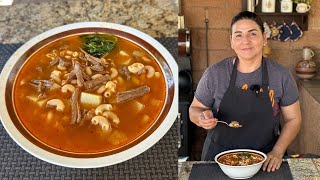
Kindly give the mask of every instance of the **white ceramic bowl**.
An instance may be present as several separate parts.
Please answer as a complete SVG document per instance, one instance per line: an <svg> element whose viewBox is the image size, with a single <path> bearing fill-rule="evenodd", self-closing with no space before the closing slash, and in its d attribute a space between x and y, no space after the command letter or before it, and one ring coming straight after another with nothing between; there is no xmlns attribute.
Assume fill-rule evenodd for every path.
<svg viewBox="0 0 320 180"><path fill-rule="evenodd" d="M4 127L13 140L26 151L42 160L58 165L77 168L93 168L107 166L122 162L137 156L151 147L163 137L171 127L175 121L178 111L178 67L176 62L170 53L157 41L148 35L131 27L112 23L98 22L82 22L58 27L43 33L35 37L26 43L15 52L10 58L3 69L0 76L0 118ZM44 145L32 136L24 127L20 121L14 109L13 100L13 85L18 72L21 67L30 55L45 45L57 39L75 34L87 33L89 32L98 32L115 34L124 38L136 44L147 51L155 58L161 69L165 77L166 85L166 98L161 112L153 124L141 135L127 145L110 152L102 152L94 155L88 154L83 155L60 152L54 149Z"/></svg>
<svg viewBox="0 0 320 180"><path fill-rule="evenodd" d="M234 149L236 150L231 150L222 152L218 154L215 156L215 160L218 164L223 172L228 176L231 178L236 179L247 179L253 176L261 169L262 165L266 159L267 157L265 154L259 151L247 149ZM233 152L241 152L239 151L252 152L259 154L264 157L264 160L262 162L250 165L244 166L236 166L226 165L219 162L218 163L218 158L225 154Z"/></svg>

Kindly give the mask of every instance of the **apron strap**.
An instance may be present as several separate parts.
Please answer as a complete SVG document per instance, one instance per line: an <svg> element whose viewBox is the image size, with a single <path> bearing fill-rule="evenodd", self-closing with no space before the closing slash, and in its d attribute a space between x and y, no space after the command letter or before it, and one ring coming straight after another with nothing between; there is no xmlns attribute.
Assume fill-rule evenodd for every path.
<svg viewBox="0 0 320 180"><path fill-rule="evenodd" d="M235 59L235 61L233 67L233 68L230 81L229 88L234 88L235 86L236 79L237 75L237 68L238 62L239 60L237 56Z"/></svg>
<svg viewBox="0 0 320 180"><path fill-rule="evenodd" d="M268 90L269 82L268 73L266 60L263 56L262 59L262 86L263 90L267 91Z"/></svg>

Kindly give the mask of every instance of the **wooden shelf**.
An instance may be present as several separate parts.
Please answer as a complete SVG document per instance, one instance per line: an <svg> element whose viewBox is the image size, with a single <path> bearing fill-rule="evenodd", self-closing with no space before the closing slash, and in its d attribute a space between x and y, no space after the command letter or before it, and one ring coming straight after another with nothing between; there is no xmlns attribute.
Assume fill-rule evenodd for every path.
<svg viewBox="0 0 320 180"><path fill-rule="evenodd" d="M302 31L307 31L308 29L308 17L309 13L300 13L294 12L290 13L284 13L280 12L280 1L277 0L276 2L276 6L275 13L262 13L261 10L261 2L260 0L258 6L255 7L255 13L260 16L262 20L266 22L270 25L272 22L276 22L279 25L283 23L284 22L289 25L294 21L296 22ZM242 0L242 10L247 10L247 0ZM293 4L293 10L295 11L296 7L296 5L294 2Z"/></svg>
<svg viewBox="0 0 320 180"><path fill-rule="evenodd" d="M260 15L267 16L304 16L309 14L308 12L306 13L296 13L298 12L287 13L277 12L273 13L269 13L255 12L257 14L260 16Z"/></svg>

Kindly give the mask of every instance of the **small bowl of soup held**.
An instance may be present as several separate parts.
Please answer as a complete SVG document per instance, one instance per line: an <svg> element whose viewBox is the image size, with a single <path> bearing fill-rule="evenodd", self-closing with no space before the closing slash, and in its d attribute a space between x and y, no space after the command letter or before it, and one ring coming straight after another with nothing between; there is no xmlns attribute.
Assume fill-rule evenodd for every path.
<svg viewBox="0 0 320 180"><path fill-rule="evenodd" d="M215 162L217 162L222 171L228 176L233 179L247 179L253 176L261 169L262 165L266 159L267 157L265 154L259 151L247 149L234 149L236 150L231 150L222 152L216 155L215 158Z"/></svg>
<svg viewBox="0 0 320 180"><path fill-rule="evenodd" d="M112 23L94 22L86 22L67 25L53 29L41 34L27 42L14 53L8 61L3 70L0 77L0 101L1 105L0 112L2 123L13 140L29 153L45 161L62 166L80 168L90 168L107 166L122 162L134 157L145 151L161 139L174 123L177 113L177 91L178 67L172 56L161 44L151 37L137 30L127 26Z"/></svg>

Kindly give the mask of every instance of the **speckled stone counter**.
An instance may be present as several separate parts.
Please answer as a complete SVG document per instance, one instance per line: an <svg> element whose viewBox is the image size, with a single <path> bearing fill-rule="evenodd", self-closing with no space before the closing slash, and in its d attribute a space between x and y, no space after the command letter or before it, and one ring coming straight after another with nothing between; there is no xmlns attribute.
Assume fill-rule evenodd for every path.
<svg viewBox="0 0 320 180"><path fill-rule="evenodd" d="M320 158L314 159L303 158L300 158L296 159L288 159L288 162L294 179L301 180L319 180L320 178Z"/></svg>
<svg viewBox="0 0 320 180"><path fill-rule="evenodd" d="M294 180L319 180L320 178L320 158L310 159L312 158L299 158L297 159L288 159L288 163ZM198 163L216 163L214 162L210 162L196 161L198 162L192 161L182 162L179 176L179 180L188 180L192 169L193 164Z"/></svg>
<svg viewBox="0 0 320 180"><path fill-rule="evenodd" d="M146 33L153 37L172 37L177 36L177 24L178 0L58 0L54 1L44 0L15 0L11 6L0 6L0 43L16 43L25 42L37 35L52 28L76 22L99 21L117 23L133 27Z"/></svg>

